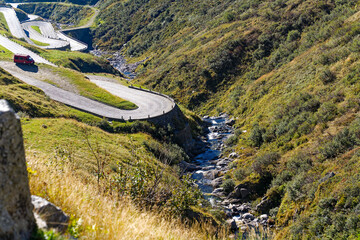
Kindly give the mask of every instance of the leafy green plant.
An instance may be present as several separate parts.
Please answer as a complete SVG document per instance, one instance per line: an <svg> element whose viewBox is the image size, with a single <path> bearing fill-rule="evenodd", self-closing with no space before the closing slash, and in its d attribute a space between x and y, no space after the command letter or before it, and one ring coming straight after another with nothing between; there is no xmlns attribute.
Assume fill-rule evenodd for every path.
<svg viewBox="0 0 360 240"><path fill-rule="evenodd" d="M235 186L235 184L233 180L231 179L226 179L221 185L221 186L224 190L225 193L228 194L234 190Z"/></svg>
<svg viewBox="0 0 360 240"><path fill-rule="evenodd" d="M251 143L252 145L256 147L260 147L264 141L263 137L263 133L266 131L258 125L260 124L254 124L252 130L248 139Z"/></svg>
<svg viewBox="0 0 360 240"><path fill-rule="evenodd" d="M326 84L330 83L334 81L336 77L333 72L332 72L328 69L326 69L320 73L319 76L320 80L325 84Z"/></svg>
<svg viewBox="0 0 360 240"><path fill-rule="evenodd" d="M280 158L280 154L279 153L271 152L257 157L254 161L252 166L253 170L261 175L265 173L265 172L269 172L273 170L270 168L275 166Z"/></svg>
<svg viewBox="0 0 360 240"><path fill-rule="evenodd" d="M334 119L336 116L338 112L337 107L334 103L330 102L326 102L321 105L316 114L318 121L322 123L325 123Z"/></svg>
<svg viewBox="0 0 360 240"><path fill-rule="evenodd" d="M234 176L236 180L241 181L245 179L247 177L248 173L245 169L241 168L237 169L236 169L234 173Z"/></svg>
<svg viewBox="0 0 360 240"><path fill-rule="evenodd" d="M345 129L338 133L331 141L324 145L324 147L320 148L321 153L322 153L325 158L333 158L351 148L357 143L357 139L355 135L347 128L345 128Z"/></svg>

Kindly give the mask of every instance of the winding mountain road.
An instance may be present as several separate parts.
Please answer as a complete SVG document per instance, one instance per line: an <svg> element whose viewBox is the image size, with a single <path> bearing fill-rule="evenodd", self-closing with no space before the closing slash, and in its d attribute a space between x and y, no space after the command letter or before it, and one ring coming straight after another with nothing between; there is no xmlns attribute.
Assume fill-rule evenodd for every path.
<svg viewBox="0 0 360 240"><path fill-rule="evenodd" d="M69 42L70 44L71 51L82 51L87 49L88 47L88 45L72 38L68 36L60 31L58 31L56 32L59 38L65 40Z"/></svg>
<svg viewBox="0 0 360 240"><path fill-rule="evenodd" d="M18 38L22 38L26 39L27 37L24 31L21 26L20 22L16 15L14 8L0 7L0 12L4 14L5 19L8 25L10 31L12 35Z"/></svg>
<svg viewBox="0 0 360 240"><path fill-rule="evenodd" d="M169 98L155 93L129 88L120 84L113 82L113 80L105 77L94 76L90 75L88 76L91 81L107 90L111 93L136 104L138 108L134 110L122 110L97 101L92 100L74 93L66 91L48 83L39 80L26 74L26 71L34 71L34 67L36 71L37 66L24 66L21 68L13 63L4 61L0 63L1 67L14 76L26 83L39 88L43 90L47 96L54 100L83 111L91 113L98 116L105 117L112 120L145 120L151 118L160 116L170 111L175 107L175 103Z"/></svg>
<svg viewBox="0 0 360 240"><path fill-rule="evenodd" d="M32 66L16 65L15 63L2 61L0 66L14 76L26 83L42 89L48 97L54 100L65 104L80 110L91 113L98 116L114 120L145 120L163 115L171 111L175 106L174 101L169 97L152 92L127 87L115 82L109 78L91 75L88 76L89 80L112 94L134 103L139 107L134 110L122 110L94 100L81 96L76 93L65 90L40 80L40 76L35 76L28 73L31 72L36 72L44 66ZM76 49L80 50L88 46L67 37L60 32L55 32L51 24L46 22L30 21L23 23L22 26L16 16L14 9L1 7L0 12L3 12L7 21L12 34L17 37L24 38L31 42L30 38L42 42L50 44L49 47L62 46L70 43L72 50ZM36 63L44 63L52 66L56 66L28 49L1 35L0 36L0 44L11 52L29 55L34 59ZM96 9L96 13L85 27L92 24L98 12ZM31 26L38 26L42 34L33 29ZM59 40L59 37L68 41Z"/></svg>
<svg viewBox="0 0 360 240"><path fill-rule="evenodd" d="M42 63L47 64L53 66L57 66L43 58L37 54L36 54L28 49L15 42L14 42L7 38L1 35L0 36L0 45L1 45L7 49L15 54L18 53L29 55L34 59L36 63Z"/></svg>
<svg viewBox="0 0 360 240"><path fill-rule="evenodd" d="M42 21L28 21L21 24L21 25L24 30L28 32L29 36L29 38L43 43L48 44L48 46L39 46L42 48L54 49L67 47L71 44L67 41L59 39L51 23ZM41 33L40 33L31 27L34 26L39 27Z"/></svg>
<svg viewBox="0 0 360 240"><path fill-rule="evenodd" d="M87 44L82 43L82 42L72 38L60 31L55 31L51 23L43 21L27 21L20 23L13 8L4 7L0 7L0 12L4 14L5 18L10 30L11 34L16 37L25 39L29 43L35 45L38 47L46 49L60 49L66 48L68 45L72 51L82 51L88 48ZM75 29L85 28L92 25L99 11L93 8L94 10L94 14L90 20L84 25ZM40 46L35 44L31 39L47 44L47 46ZM32 26L36 26L40 28L41 33L37 32Z"/></svg>
<svg viewBox="0 0 360 240"><path fill-rule="evenodd" d="M174 101L166 96L160 95L156 93L130 88L120 84L114 82L110 79L105 77L90 75L88 75L89 80L94 83L98 86L106 90L112 94L132 102L138 106L138 109L134 110L131 110L131 119L145 119L149 117L155 117L160 116L172 110L175 105Z"/></svg>

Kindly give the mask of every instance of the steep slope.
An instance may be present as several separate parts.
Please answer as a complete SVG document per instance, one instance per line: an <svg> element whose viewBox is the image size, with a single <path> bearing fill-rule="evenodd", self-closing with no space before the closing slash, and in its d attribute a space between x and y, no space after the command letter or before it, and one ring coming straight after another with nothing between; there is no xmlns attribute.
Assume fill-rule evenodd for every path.
<svg viewBox="0 0 360 240"><path fill-rule="evenodd" d="M31 0L22 0L21 2L27 3L36 2L63 2L76 4L83 5L88 5L86 4L93 5L95 4L99 1L95 0L65 0L56 0L52 1L44 0L35 0L37 1ZM19 3L19 1L15 0L8 0L5 2L10 3Z"/></svg>
<svg viewBox="0 0 360 240"><path fill-rule="evenodd" d="M324 40L326 33L309 34L305 40L299 43L300 36L311 30L311 26L318 27L340 17L344 17L354 11L351 7L353 3L328 1L238 1L232 0L224 1L220 4L215 1L160 1L108 1L102 5L102 10L98 18L98 25L94 32L95 41L99 48L114 49L119 49L126 43L123 50L128 56L136 56L143 59L150 57L139 70L141 82L157 89L171 94L191 108L195 107L213 97L215 93L228 88L233 83L242 75L246 81L251 81L291 60L296 55L312 46L314 42Z"/></svg>
<svg viewBox="0 0 360 240"><path fill-rule="evenodd" d="M27 3L25 4L19 4L18 8L29 14L34 14L42 17L56 22L60 24L68 24L77 26L87 19L91 17L94 13L93 9L86 7L72 4L52 3Z"/></svg>
<svg viewBox="0 0 360 240"><path fill-rule="evenodd" d="M181 181L177 171L169 165L187 159L187 155L176 145L168 143L170 136L167 131L145 122L121 123L108 121L73 109L51 100L39 89L28 85L15 78L0 68L0 98L8 101L21 118L32 194L40 195L56 203L72 217L67 234L77 238L104 239L139 239L148 238L157 239L164 237L171 239L204 239L208 234L212 234L215 230L212 226L205 224L204 228L196 226L190 228L182 223L179 218L184 210L199 204L199 193L193 189L186 177ZM39 236L35 239L46 239Z"/></svg>
<svg viewBox="0 0 360 240"><path fill-rule="evenodd" d="M227 112L236 118L236 134L228 140L226 152L237 151L240 156L225 177L247 188L251 194L245 201L251 201L258 214L266 213L271 215L277 226L276 239L356 239L359 231L359 148L360 144L359 123L360 98L359 71L360 55L359 32L359 8L354 1L308 1L304 0L254 1L151 1L130 1L109 1L103 4L98 20L98 28L94 30L96 40L99 46L106 49L122 49L123 53L141 59L150 58L138 69L139 77L138 81L151 87L170 94L190 108L202 113L214 113Z"/></svg>

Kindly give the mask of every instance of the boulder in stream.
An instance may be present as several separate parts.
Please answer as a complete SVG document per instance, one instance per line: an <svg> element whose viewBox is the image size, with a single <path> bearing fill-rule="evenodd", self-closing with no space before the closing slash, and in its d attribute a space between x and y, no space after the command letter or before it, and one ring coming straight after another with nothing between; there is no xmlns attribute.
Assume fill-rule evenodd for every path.
<svg viewBox="0 0 360 240"><path fill-rule="evenodd" d="M205 178L208 179L212 180L218 177L219 177L220 171L218 170L211 170L207 171L203 173Z"/></svg>
<svg viewBox="0 0 360 240"><path fill-rule="evenodd" d="M188 163L184 161L183 161L179 163L180 168L182 169L186 172L193 172L201 169L201 167L194 164Z"/></svg>
<svg viewBox="0 0 360 240"><path fill-rule="evenodd" d="M256 218L250 213L246 213L242 215L242 218L248 220L252 221L253 220Z"/></svg>
<svg viewBox="0 0 360 240"><path fill-rule="evenodd" d="M233 232L235 232L238 228L235 220L233 219L229 219L226 221L229 226L230 226L230 230Z"/></svg>
<svg viewBox="0 0 360 240"><path fill-rule="evenodd" d="M236 186L233 192L231 192L228 196L229 199L245 199L249 196L249 192L245 187L243 184L240 184Z"/></svg>
<svg viewBox="0 0 360 240"><path fill-rule="evenodd" d="M223 177L218 177L220 178L217 178L211 181L211 185L215 188L219 188L223 181Z"/></svg>

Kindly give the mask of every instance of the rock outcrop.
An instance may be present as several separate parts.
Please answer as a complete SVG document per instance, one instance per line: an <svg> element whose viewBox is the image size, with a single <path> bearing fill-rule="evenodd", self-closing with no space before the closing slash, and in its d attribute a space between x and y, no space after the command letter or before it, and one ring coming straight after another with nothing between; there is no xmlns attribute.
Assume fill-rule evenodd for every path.
<svg viewBox="0 0 360 240"><path fill-rule="evenodd" d="M61 209L48 201L38 196L32 195L34 196L31 196L32 203L34 206L34 213L37 221L38 227L44 229L48 229L52 228L57 230L59 232L63 232L67 229L69 220L69 216L64 213Z"/></svg>
<svg viewBox="0 0 360 240"><path fill-rule="evenodd" d="M31 203L31 199L25 157L20 121L5 100L0 100L0 239L7 240L29 239L33 230L35 229L36 225L32 211L33 207Z"/></svg>

